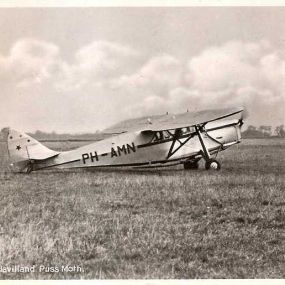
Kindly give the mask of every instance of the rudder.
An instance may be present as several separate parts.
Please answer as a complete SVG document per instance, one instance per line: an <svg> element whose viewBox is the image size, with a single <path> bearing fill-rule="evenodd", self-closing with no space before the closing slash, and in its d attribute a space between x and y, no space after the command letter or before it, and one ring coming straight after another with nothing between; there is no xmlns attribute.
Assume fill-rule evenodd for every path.
<svg viewBox="0 0 285 285"><path fill-rule="evenodd" d="M15 171L28 172L29 168L28 166L32 164L35 160L44 160L55 156L60 153L52 150L51 150L43 145L39 142L28 135L12 129L9 129L8 133L7 142L8 150L11 162L14 167Z"/></svg>

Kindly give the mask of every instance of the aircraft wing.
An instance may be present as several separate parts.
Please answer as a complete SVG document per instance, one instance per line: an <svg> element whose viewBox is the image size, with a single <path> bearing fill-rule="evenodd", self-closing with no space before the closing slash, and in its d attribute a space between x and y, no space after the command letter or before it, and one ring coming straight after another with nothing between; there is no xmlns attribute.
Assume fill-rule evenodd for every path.
<svg viewBox="0 0 285 285"><path fill-rule="evenodd" d="M164 122L154 122L153 124L149 124L147 128L142 131L156 131L171 130L198 125L202 125L211 122L229 117L240 113L244 110L241 108L237 109L212 110L208 110L190 113L188 112L182 114L174 115L171 119Z"/></svg>
<svg viewBox="0 0 285 285"><path fill-rule="evenodd" d="M243 108L229 108L227 109L218 109L206 110L195 112L187 112L180 114L175 115L171 114L167 114L158 116L145 117L137 119L124 121L110 128L105 130L104 132L118 134L133 131L142 131L140 132L156 131L171 130L198 125L202 125L206 123L226 118L241 113L243 110Z"/></svg>

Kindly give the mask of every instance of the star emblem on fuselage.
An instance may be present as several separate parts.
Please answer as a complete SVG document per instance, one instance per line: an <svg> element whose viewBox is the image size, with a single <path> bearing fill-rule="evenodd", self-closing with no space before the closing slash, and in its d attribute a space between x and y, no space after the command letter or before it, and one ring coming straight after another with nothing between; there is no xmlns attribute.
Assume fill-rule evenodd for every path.
<svg viewBox="0 0 285 285"><path fill-rule="evenodd" d="M21 146L19 145L15 148L19 151L21 148Z"/></svg>

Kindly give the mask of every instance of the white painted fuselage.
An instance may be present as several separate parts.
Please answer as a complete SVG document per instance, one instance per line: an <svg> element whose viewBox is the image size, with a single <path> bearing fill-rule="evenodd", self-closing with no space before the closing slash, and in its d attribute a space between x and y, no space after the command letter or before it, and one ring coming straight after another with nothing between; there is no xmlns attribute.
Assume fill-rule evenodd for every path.
<svg viewBox="0 0 285 285"><path fill-rule="evenodd" d="M178 142L175 140L171 131L147 132L140 132L140 131L124 133L69 151L61 152L57 156L41 161L35 161L33 165L33 170L45 169L54 167L61 168L118 167L149 167L170 165L174 163L182 163L188 160L192 160L199 159L202 155L201 151L202 149L201 144L197 135L190 136L194 132L193 128L185 128L181 130L181 135ZM210 154L224 150L230 146L240 142L241 138L241 126L238 120L224 120L205 124L205 129L201 133L204 143ZM177 147L187 140L185 144L169 157L169 151L172 145L175 150Z"/></svg>

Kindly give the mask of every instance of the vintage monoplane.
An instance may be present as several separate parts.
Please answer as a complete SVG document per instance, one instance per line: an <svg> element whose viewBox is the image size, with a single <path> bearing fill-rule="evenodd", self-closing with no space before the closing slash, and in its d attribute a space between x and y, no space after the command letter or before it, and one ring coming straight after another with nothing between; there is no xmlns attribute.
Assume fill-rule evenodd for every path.
<svg viewBox="0 0 285 285"><path fill-rule="evenodd" d="M207 110L196 112L187 112L175 115L168 114L141 118L124 121L105 130L104 133L109 133L110 137L73 150L61 152L53 151L28 135L9 128L7 141L10 158L15 171L28 173L39 170L51 168L92 168L119 167L146 168L170 166L176 164L183 164L185 169L198 169L198 161L202 158L205 160L205 168L218 170L222 167L214 157L221 151L241 141L242 112L242 108L229 109Z"/></svg>

